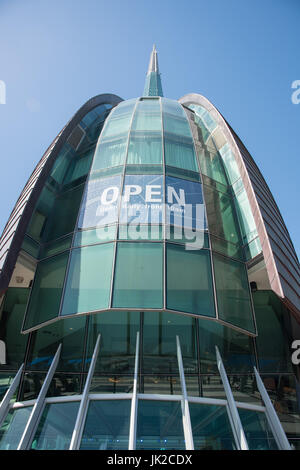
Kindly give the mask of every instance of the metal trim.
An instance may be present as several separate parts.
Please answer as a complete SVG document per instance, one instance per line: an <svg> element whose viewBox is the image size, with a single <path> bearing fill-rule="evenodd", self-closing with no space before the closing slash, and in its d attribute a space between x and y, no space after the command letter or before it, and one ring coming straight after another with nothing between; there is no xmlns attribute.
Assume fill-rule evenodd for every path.
<svg viewBox="0 0 300 470"><path fill-rule="evenodd" d="M79 449L80 441L83 429L83 425L85 420L88 407L89 397L89 391L94 372L95 367L98 355L100 343L100 339L101 335L99 334L96 342L91 362L86 380L85 386L81 398L81 400L73 432L69 448L69 450L75 450Z"/></svg>
<svg viewBox="0 0 300 470"><path fill-rule="evenodd" d="M50 384L57 367L59 361L62 344L60 344L57 350L42 386L29 418L26 425L23 433L17 448L17 450L24 450L30 447L31 439L32 439L37 425L39 421L40 416L45 403L45 398Z"/></svg>

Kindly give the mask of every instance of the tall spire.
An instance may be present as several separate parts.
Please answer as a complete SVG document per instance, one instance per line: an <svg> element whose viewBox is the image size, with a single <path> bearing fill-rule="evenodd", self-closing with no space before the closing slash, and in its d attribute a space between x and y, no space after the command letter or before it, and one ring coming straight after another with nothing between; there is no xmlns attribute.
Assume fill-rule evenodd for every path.
<svg viewBox="0 0 300 470"><path fill-rule="evenodd" d="M162 88L161 79L159 71L157 53L156 48L154 43L150 58L145 84L143 96L163 96Z"/></svg>

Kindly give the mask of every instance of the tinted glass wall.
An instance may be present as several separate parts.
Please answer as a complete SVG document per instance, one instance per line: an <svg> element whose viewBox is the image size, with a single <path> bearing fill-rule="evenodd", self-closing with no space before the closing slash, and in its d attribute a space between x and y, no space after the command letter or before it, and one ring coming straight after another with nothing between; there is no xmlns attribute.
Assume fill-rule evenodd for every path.
<svg viewBox="0 0 300 470"><path fill-rule="evenodd" d="M25 331L56 318L111 309L123 310L160 310L180 312L218 319L255 334L249 287L243 259L238 249L241 236L235 207L228 195L215 192L203 194L204 180L196 153L190 124L185 110L178 102L163 98L141 98L122 102L112 110L103 127L93 156L89 153L91 166L86 183L71 184L73 177L65 175L81 174L79 170L70 170L65 155L60 166L58 161L53 175L60 184L66 181L68 191L62 190L63 201L52 202L52 188L46 187L29 228L37 243L45 240L37 270L24 324ZM55 223L56 213L68 215L61 224L61 230ZM230 297L234 291L236 311L230 312ZM227 268L228 287L219 282ZM46 223L40 217L41 207L49 214ZM220 245L223 257L212 256L212 251L220 251ZM41 314L37 305L45 305ZM217 173L222 176L221 165ZM227 239L226 246L220 236ZM222 184L227 180L224 174Z"/></svg>

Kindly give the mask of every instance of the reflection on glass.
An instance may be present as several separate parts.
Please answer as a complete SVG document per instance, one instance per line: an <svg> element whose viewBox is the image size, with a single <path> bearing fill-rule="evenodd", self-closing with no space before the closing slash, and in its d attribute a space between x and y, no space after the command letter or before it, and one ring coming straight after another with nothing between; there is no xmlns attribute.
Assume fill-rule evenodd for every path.
<svg viewBox="0 0 300 470"><path fill-rule="evenodd" d="M32 370L42 370L47 371L49 368L60 343L62 344L59 362L56 371L70 371L68 372L80 371L82 366L86 317L65 319L48 325L41 328L32 334L26 368Z"/></svg>
<svg viewBox="0 0 300 470"><path fill-rule="evenodd" d="M187 316L169 313L149 312L144 312L143 345L143 372L153 374L178 374L178 362L177 355L176 336L179 336L184 368L186 373L195 373L197 369L196 334L195 319Z"/></svg>
<svg viewBox="0 0 300 470"><path fill-rule="evenodd" d="M27 336L20 333L23 321L30 289L28 288L19 288L9 287L6 292L2 306L0 304L0 338L2 347L1 350L1 369L15 369L19 368L23 361L28 338ZM0 385L0 392L2 387Z"/></svg>
<svg viewBox="0 0 300 470"><path fill-rule="evenodd" d="M214 253L213 255L216 286L219 315L221 319L252 332L256 331L255 330L250 297L249 283L246 268L244 264Z"/></svg>
<svg viewBox="0 0 300 470"><path fill-rule="evenodd" d="M181 406L181 402L153 401L139 400L138 405L137 433L136 444L136 450L168 450L185 449L185 443L183 431Z"/></svg>
<svg viewBox="0 0 300 470"><path fill-rule="evenodd" d="M120 400L116 401L110 400L104 401L92 401L90 402L81 442L80 450L111 450L116 449L127 450L128 448L130 412L131 406L131 400Z"/></svg>
<svg viewBox="0 0 300 470"><path fill-rule="evenodd" d="M140 330L140 316L139 312L123 312L113 312L96 314L90 317L87 347L87 358L85 366L87 371L89 366L97 339L98 335L101 334L100 351L97 360L95 369L95 373L133 374L135 357L137 332Z"/></svg>
<svg viewBox="0 0 300 470"><path fill-rule="evenodd" d="M68 403L60 403L46 404L36 432L31 445L31 449L38 450L68 450L70 443L79 407L79 402L70 402Z"/></svg>
<svg viewBox="0 0 300 470"><path fill-rule="evenodd" d="M253 368L255 361L253 338L243 333L222 325L216 322L207 321L199 319L199 337L201 372L205 374L218 374L216 358L216 351L215 346L218 346L225 368L227 373L242 373L253 372Z"/></svg>
<svg viewBox="0 0 300 470"><path fill-rule="evenodd" d="M113 302L113 307L138 308L162 308L163 285L162 283L163 265L162 263L163 257L162 243L126 242L118 242L115 273Z"/></svg>
<svg viewBox="0 0 300 470"><path fill-rule="evenodd" d="M110 291L111 275L113 258L114 244L109 243L74 249L72 252L66 287L61 315L67 315L82 312L94 311L104 309L109 306Z"/></svg>
<svg viewBox="0 0 300 470"><path fill-rule="evenodd" d="M207 250L186 250L185 246L179 245L167 244L167 308L174 310L186 312L207 316L215 316L211 268L209 253Z"/></svg>
<svg viewBox="0 0 300 470"><path fill-rule="evenodd" d="M190 403L189 406L195 450L236 450L236 447L232 431L225 406L209 405Z"/></svg>
<svg viewBox="0 0 300 470"><path fill-rule="evenodd" d="M69 253L68 252L47 259L39 262L35 276L33 287L31 293L26 315L25 325L24 329L28 328L56 317L59 312L62 291L68 257Z"/></svg>
<svg viewBox="0 0 300 470"><path fill-rule="evenodd" d="M265 413L261 412L243 409L238 409L241 421L245 434L248 445L250 450L277 450L278 448L267 420Z"/></svg>
<svg viewBox="0 0 300 470"><path fill-rule="evenodd" d="M0 450L16 450L23 433L31 412L32 410L32 406L16 409L11 409L8 414L3 423L0 429Z"/></svg>
<svg viewBox="0 0 300 470"><path fill-rule="evenodd" d="M258 353L259 366L261 372L291 372L292 370L290 347L289 347L292 342L291 333L290 316L288 311L277 296L271 291L257 291L253 293L253 299L257 325L258 335L256 341Z"/></svg>

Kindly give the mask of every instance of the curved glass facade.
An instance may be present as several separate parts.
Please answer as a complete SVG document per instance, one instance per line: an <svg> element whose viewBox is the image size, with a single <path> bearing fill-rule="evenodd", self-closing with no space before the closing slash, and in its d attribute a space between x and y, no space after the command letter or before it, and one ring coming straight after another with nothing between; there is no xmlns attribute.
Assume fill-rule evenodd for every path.
<svg viewBox="0 0 300 470"><path fill-rule="evenodd" d="M115 106L102 104L86 114L68 137L49 172L28 224L19 258L22 272L15 275L0 304L0 397L18 379L19 383L5 417L0 414L0 449L7 449L204 449L275 449L289 446L276 435L264 392L270 397L290 442L299 447L300 426L298 368L291 363L290 345L300 332L299 324L267 284L262 288L250 282L253 269L259 264L262 279L264 264L256 225L238 165L227 137L208 109L195 103L187 107L174 100L163 98L157 83L153 89L148 74L145 96L121 102ZM47 387L46 397L32 436L22 435L29 418L34 419L34 408L42 386ZM26 276L28 287L17 287L21 276ZM80 415L84 400L86 413Z"/></svg>
<svg viewBox="0 0 300 470"><path fill-rule="evenodd" d="M99 139L84 189L80 186L81 205L74 232L67 245L60 245L62 253L40 261L27 312L24 330L28 331L53 318L114 309L174 311L216 319L255 334L255 328L248 280L243 257L234 255L241 238L236 209L229 195L218 193L212 190L203 196L203 176L201 161L197 156L189 120L184 109L178 102L164 98L145 97L122 102L116 106L107 118ZM214 253L216 232L227 239L229 248L234 247L232 256L229 250L220 254ZM45 306L39 314L39 307L43 301L43 284L47 284L45 291ZM214 224L210 224L212 211L214 215ZM75 225L71 216L67 223ZM230 303L234 297L235 311ZM75 199L73 194L71 198L73 208ZM226 282L223 274L226 270Z"/></svg>

